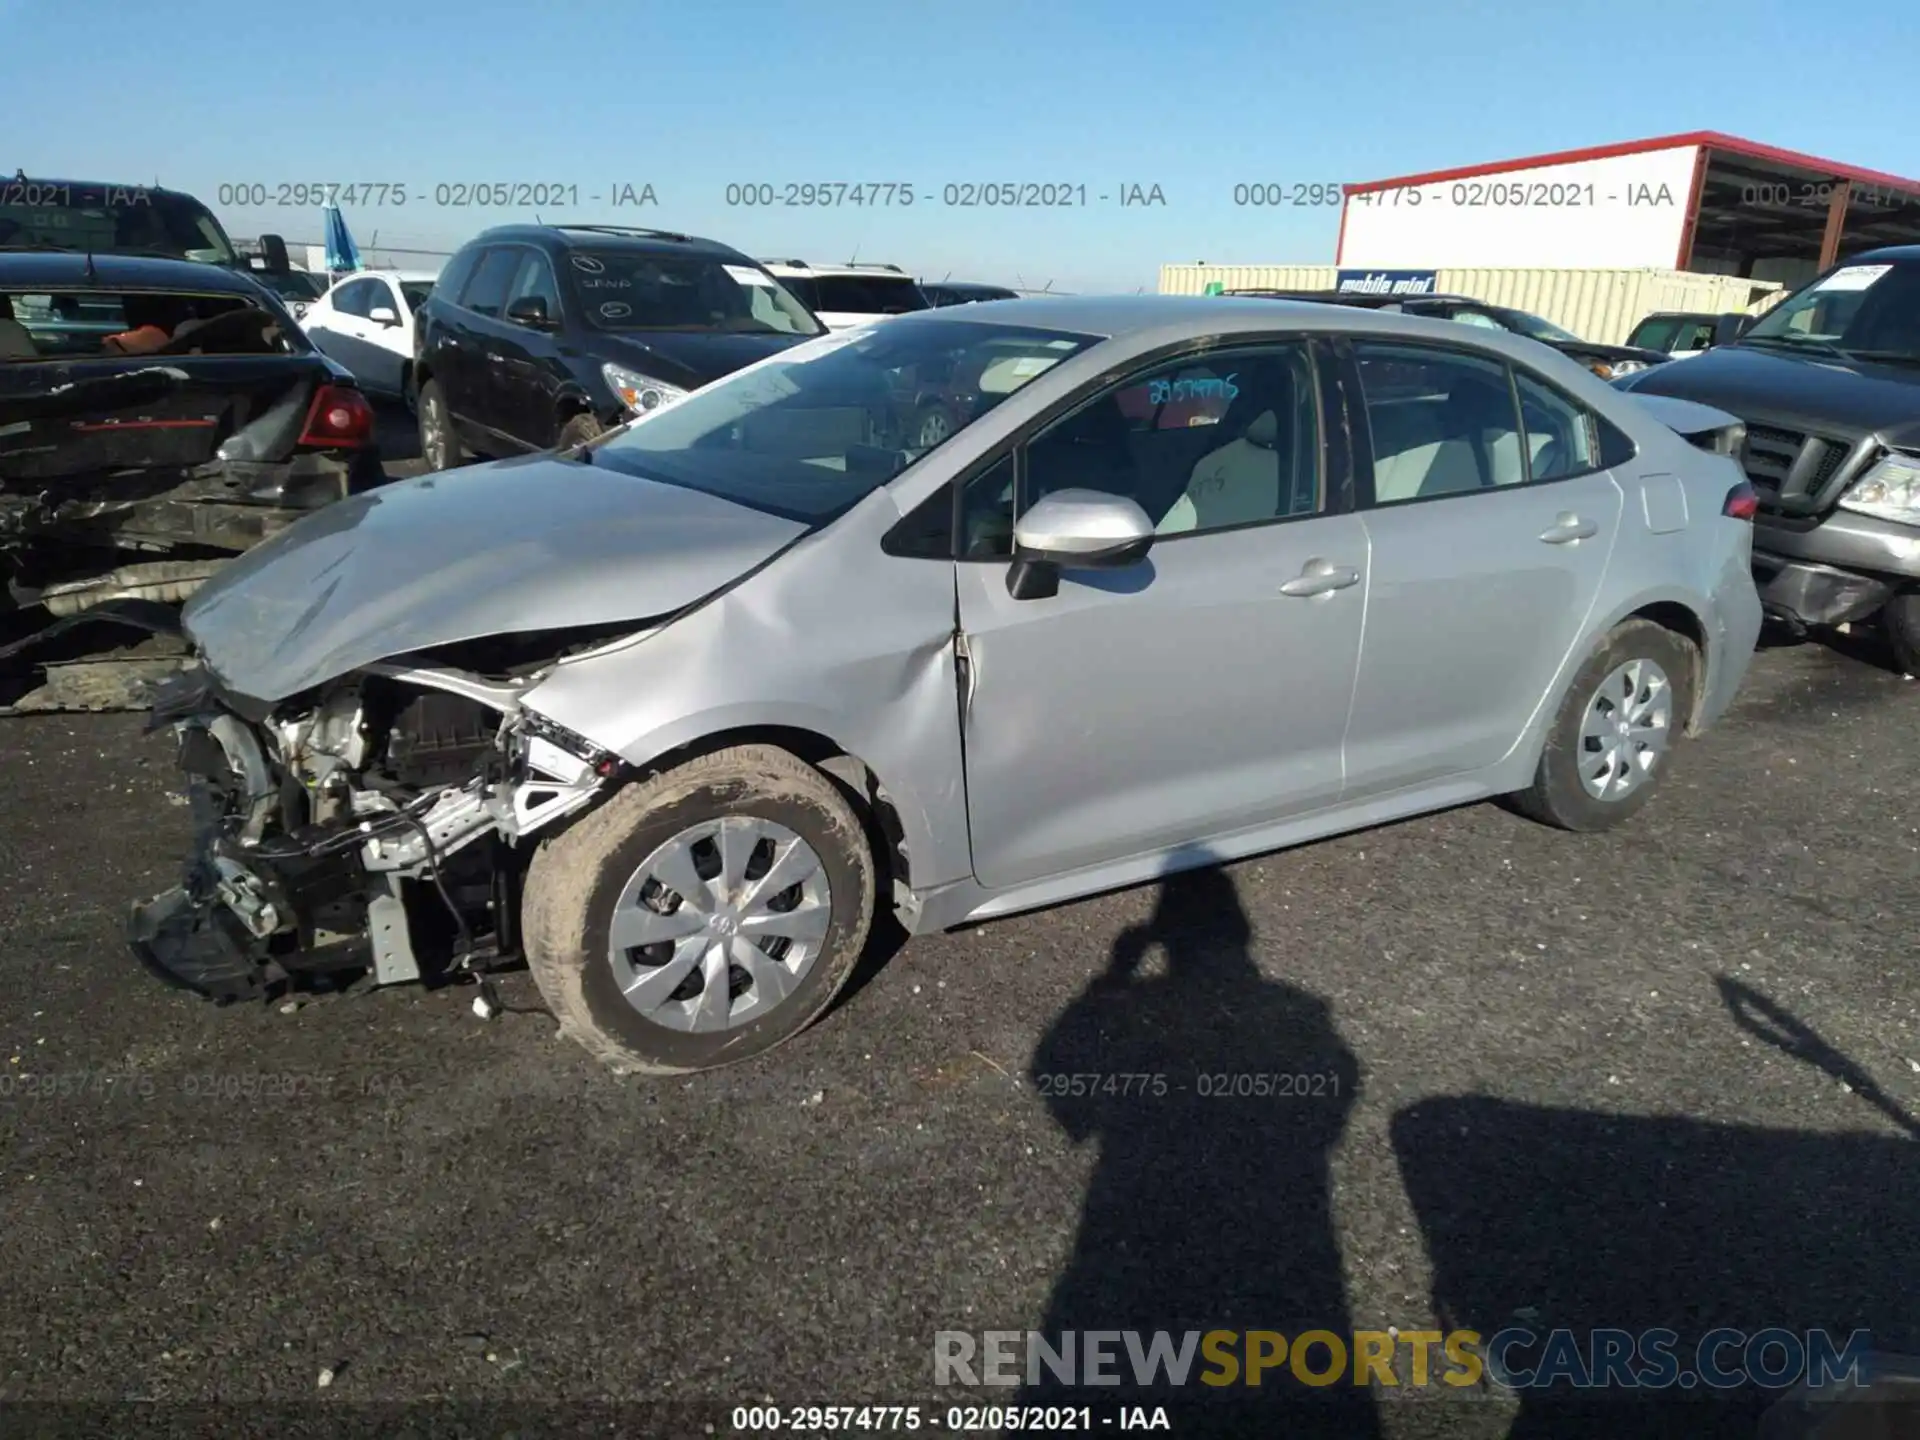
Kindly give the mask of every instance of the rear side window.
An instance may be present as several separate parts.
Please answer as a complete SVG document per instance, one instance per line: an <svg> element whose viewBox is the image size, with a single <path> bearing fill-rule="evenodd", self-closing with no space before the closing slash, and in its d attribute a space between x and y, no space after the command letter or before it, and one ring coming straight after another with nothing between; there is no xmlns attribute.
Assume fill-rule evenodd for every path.
<svg viewBox="0 0 1920 1440"><path fill-rule="evenodd" d="M1587 412L1562 395L1516 371L1516 386L1520 399L1527 449L1529 477L1535 482L1566 478L1596 469L1593 429Z"/></svg>
<svg viewBox="0 0 1920 1440"><path fill-rule="evenodd" d="M516 247L503 247L487 251L462 295L461 303L463 307L480 315L497 318L501 314L510 285L524 257L524 252Z"/></svg>
<svg viewBox="0 0 1920 1440"><path fill-rule="evenodd" d="M1386 505L1526 483L1527 474L1519 414L1506 365L1485 358L1415 346L1363 343L1354 345L1372 442L1375 505Z"/></svg>

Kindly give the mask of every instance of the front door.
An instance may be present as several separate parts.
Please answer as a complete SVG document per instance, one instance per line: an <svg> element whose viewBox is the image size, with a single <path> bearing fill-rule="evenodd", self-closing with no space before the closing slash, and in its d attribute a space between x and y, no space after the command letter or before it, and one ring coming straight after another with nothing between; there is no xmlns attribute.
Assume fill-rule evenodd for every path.
<svg viewBox="0 0 1920 1440"><path fill-rule="evenodd" d="M1407 344L1361 343L1354 346L1373 458L1372 495L1361 510L1372 556L1366 628L1346 748L1349 800L1492 766L1517 742L1586 624L1599 591L1624 508L1621 488L1598 462L1599 440L1593 417L1549 386L1491 357Z"/></svg>
<svg viewBox="0 0 1920 1440"><path fill-rule="evenodd" d="M1304 343L1272 343L1165 362L1103 389L973 486L964 506L968 556L959 563L959 617L972 677L964 727L969 817L976 878L997 889L1207 838L1337 802L1343 787L1341 748L1359 650L1366 591L1366 533L1357 515L1328 512L1316 367ZM1160 530L1149 556L1124 570L1064 572L1057 596L1017 601L1007 591L1007 531L1018 504L1067 488L1090 488L1138 499Z"/></svg>

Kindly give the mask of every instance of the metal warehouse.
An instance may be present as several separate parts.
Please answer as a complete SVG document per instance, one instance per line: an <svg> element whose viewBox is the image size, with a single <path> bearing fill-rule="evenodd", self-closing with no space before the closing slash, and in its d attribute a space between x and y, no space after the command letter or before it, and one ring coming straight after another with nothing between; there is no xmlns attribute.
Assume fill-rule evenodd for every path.
<svg viewBox="0 0 1920 1440"><path fill-rule="evenodd" d="M1335 264L1341 269L1454 268L1653 268L1741 277L1795 286L1846 255L1885 244L1920 242L1920 182L1714 132L1702 131L1386 179L1347 187Z"/></svg>

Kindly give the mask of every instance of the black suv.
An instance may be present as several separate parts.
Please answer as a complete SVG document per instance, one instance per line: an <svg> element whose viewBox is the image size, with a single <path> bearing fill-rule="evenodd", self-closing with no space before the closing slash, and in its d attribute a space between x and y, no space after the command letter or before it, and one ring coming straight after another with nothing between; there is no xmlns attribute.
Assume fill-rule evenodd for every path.
<svg viewBox="0 0 1920 1440"><path fill-rule="evenodd" d="M495 457L574 446L762 358L826 331L824 325L758 262L719 242L669 232L602 225L514 226L489 229L454 255L417 313L414 365L422 455L436 471L460 463L466 452Z"/></svg>
<svg viewBox="0 0 1920 1440"><path fill-rule="evenodd" d="M1765 610L1797 631L1879 618L1900 666L1920 675L1920 245L1862 253L1814 279L1755 321L1722 316L1720 324L1734 335L1694 358L1657 367L1615 383L1623 390L1691 399L1730 412L1747 422L1741 461L1760 499L1754 534L1754 565Z"/></svg>

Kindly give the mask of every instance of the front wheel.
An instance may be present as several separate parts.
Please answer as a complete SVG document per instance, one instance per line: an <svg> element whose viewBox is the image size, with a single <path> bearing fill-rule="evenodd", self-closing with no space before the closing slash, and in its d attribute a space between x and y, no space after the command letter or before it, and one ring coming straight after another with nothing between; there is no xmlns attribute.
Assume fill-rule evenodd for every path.
<svg viewBox="0 0 1920 1440"><path fill-rule="evenodd" d="M1920 678L1920 591L1909 591L1895 596L1887 602L1882 612L1882 628L1888 640L1896 664L1903 674Z"/></svg>
<svg viewBox="0 0 1920 1440"><path fill-rule="evenodd" d="M1613 827L1640 811L1669 767L1690 710L1695 657L1692 647L1673 632L1648 620L1630 620L1615 628L1576 674L1551 728L1532 785L1511 798L1518 809L1536 820L1572 831L1595 832Z"/></svg>
<svg viewBox="0 0 1920 1440"><path fill-rule="evenodd" d="M825 1010L853 970L871 924L876 890L874 859L861 818L831 778L777 747L750 744L715 752L622 791L536 852L526 879L522 923L528 965L563 1031L619 1072L695 1072L757 1057L798 1033Z"/></svg>

